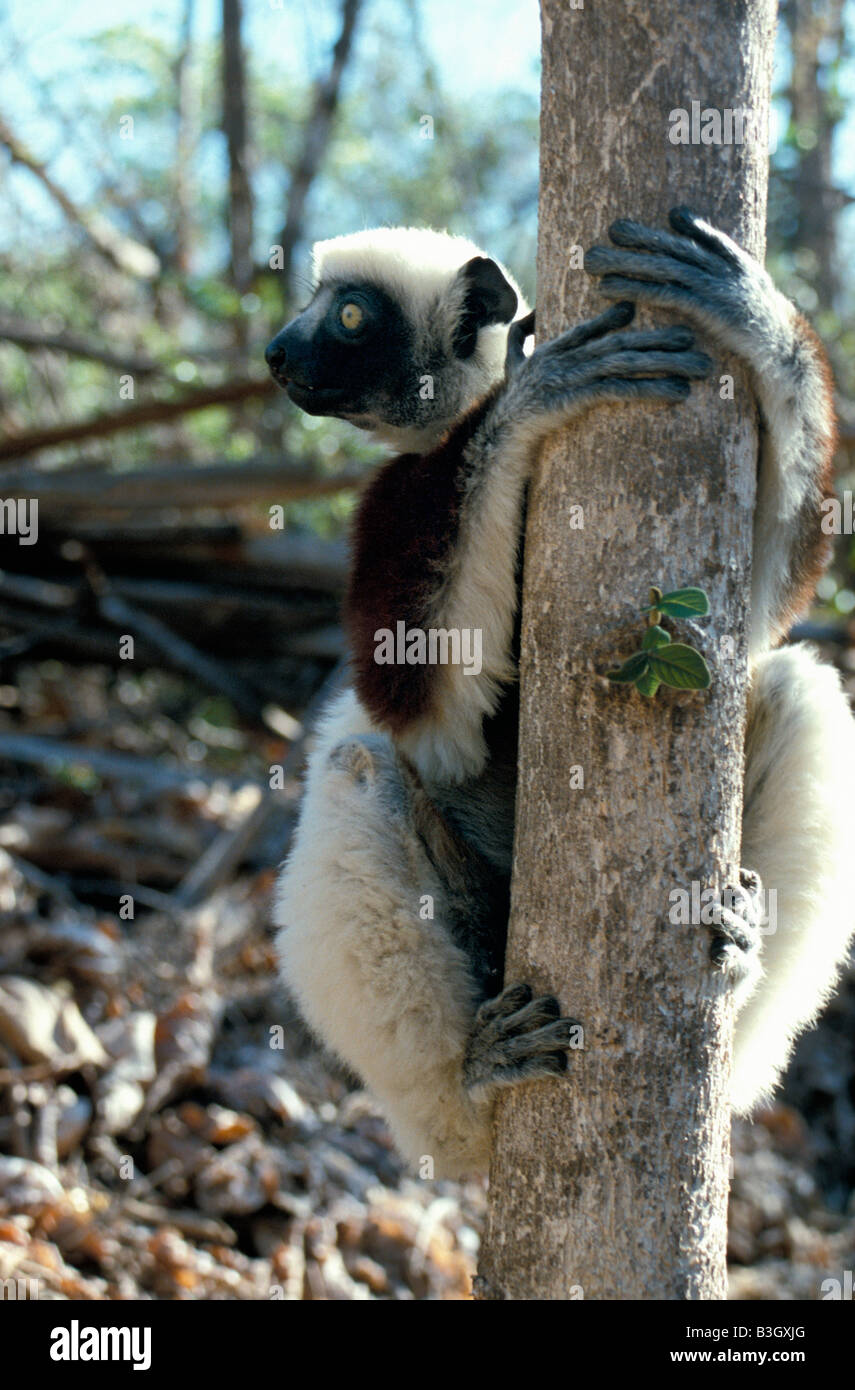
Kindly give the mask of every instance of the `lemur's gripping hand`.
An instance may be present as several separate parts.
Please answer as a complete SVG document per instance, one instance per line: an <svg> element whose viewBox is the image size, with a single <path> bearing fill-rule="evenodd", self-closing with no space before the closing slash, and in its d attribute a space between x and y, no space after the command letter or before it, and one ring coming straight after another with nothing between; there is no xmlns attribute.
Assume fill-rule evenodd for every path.
<svg viewBox="0 0 855 1390"><path fill-rule="evenodd" d="M578 1025L575 1020L561 1017L560 1003L551 995L534 999L528 984L512 985L479 1008L464 1060L464 1083L471 1094L522 1081L558 1075L567 1070L567 1048Z"/></svg>
<svg viewBox="0 0 855 1390"><path fill-rule="evenodd" d="M783 347L782 337L792 330L793 311L761 266L729 238L686 207L678 207L668 213L672 232L649 227L630 219L618 219L608 230L613 246L596 245L585 255L585 269L592 275L602 277L598 288L609 298L676 309L708 329L723 346L741 355L751 356L750 348L761 334L770 346Z"/></svg>
<svg viewBox="0 0 855 1390"><path fill-rule="evenodd" d="M715 908L714 920L710 925L712 936L710 952L711 960L736 984L755 977L760 972L759 953L763 915L763 891L759 876L753 870L740 869L740 885L726 888Z"/></svg>
<svg viewBox="0 0 855 1390"><path fill-rule="evenodd" d="M655 229L625 218L614 223L608 232L613 246L596 245L588 252L584 264L606 297L674 310L707 332L716 343L742 360L751 370L754 390L765 425L761 446L755 525L749 644L753 656L783 635L808 601L827 558L827 540L821 528L823 499L831 495L835 423L831 372L821 343L795 307L778 291L764 268L728 237L686 208L675 208L669 213L670 231Z"/></svg>
<svg viewBox="0 0 855 1390"><path fill-rule="evenodd" d="M581 324L536 348L529 358L522 355L522 341L532 331L524 319L509 341L508 366L510 389L506 396L521 417L539 420L546 426L567 420L592 404L631 398L677 401L688 395L691 380L706 377L712 362L705 354L693 351L694 337L690 329L679 325L662 329L621 331L633 318L634 306L620 302L594 319Z"/></svg>
<svg viewBox="0 0 855 1390"><path fill-rule="evenodd" d="M532 309L529 314L524 317L513 322L510 327L508 333L505 369L507 378L512 376L525 361L524 344L528 337L533 336L535 331L536 311Z"/></svg>

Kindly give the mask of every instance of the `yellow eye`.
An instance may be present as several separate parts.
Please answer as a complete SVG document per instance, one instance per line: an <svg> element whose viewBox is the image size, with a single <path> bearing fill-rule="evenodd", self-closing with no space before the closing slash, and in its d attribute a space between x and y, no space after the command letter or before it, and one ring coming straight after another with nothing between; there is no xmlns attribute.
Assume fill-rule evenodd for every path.
<svg viewBox="0 0 855 1390"><path fill-rule="evenodd" d="M352 302L348 302L341 308L339 316L341 324L348 330L356 330L361 324L364 316L361 308L356 304Z"/></svg>

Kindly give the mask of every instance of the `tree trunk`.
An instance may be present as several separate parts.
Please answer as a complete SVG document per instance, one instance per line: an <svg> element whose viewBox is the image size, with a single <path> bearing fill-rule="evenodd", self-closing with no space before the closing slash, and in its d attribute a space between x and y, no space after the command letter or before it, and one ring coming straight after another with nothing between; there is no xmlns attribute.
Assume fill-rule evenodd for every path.
<svg viewBox="0 0 855 1390"><path fill-rule="evenodd" d="M839 261L837 251L837 218L844 201L833 175L833 151L838 128L846 110L837 88L835 74L846 45L845 0L790 0L782 6L782 21L790 32L791 73L789 87L790 117L794 135L795 166L787 170L786 184L792 191L795 222L791 245L812 260L805 268L809 285L816 291L821 308L835 307L840 291Z"/></svg>
<svg viewBox="0 0 855 1390"><path fill-rule="evenodd" d="M343 0L341 11L341 29L333 49L329 69L316 80L311 111L304 128L301 148L290 180L285 222L279 234L278 244L281 248L281 263L278 267L283 295L287 306L291 302L294 252L304 229L308 196L322 165L330 141L339 104L342 81L353 51L354 38L362 0Z"/></svg>
<svg viewBox="0 0 855 1390"><path fill-rule="evenodd" d="M709 930L670 925L671 890L732 884L739 864L748 597L757 441L756 412L747 379L735 363L717 356L711 379L675 408L636 403L596 409L545 452L531 490L524 574L520 762L512 907L506 976L558 994L565 1011L584 1025L584 1050L571 1052L568 1079L508 1090L498 1105L486 1236L477 1296L496 1299L692 1299L724 1297L729 1138L728 1084L732 1014L725 982L709 965ZM604 307L592 281L572 265L571 248L601 241L617 215L663 225L671 205L689 204L762 256L768 150L756 133L767 128L774 18L773 1L697 0L695 5L628 3L571 9L565 0L542 0L543 57L537 331L541 342ZM638 648L649 586L706 588L712 606L704 640L679 634L704 650L714 675L709 693L660 690L652 700L601 676ZM755 117L747 144L671 144L671 113L696 99L702 108L750 108ZM734 376L734 400L719 396L722 373ZM583 506L584 529L570 526L573 504Z"/></svg>
<svg viewBox="0 0 855 1390"><path fill-rule="evenodd" d="M230 264L232 283L241 294L251 287L254 271L252 250L253 234L253 199L249 173L250 157L246 100L246 67L242 39L242 0L222 0L222 36L223 128L227 142L229 174L228 193L228 220L230 243Z"/></svg>
<svg viewBox="0 0 855 1390"><path fill-rule="evenodd" d="M195 10L195 0L184 0L178 49L172 68L174 87L175 117L175 149L173 173L173 231L174 239L173 262L178 275L187 276L191 270L194 242L192 155L198 139L198 112L191 67Z"/></svg>

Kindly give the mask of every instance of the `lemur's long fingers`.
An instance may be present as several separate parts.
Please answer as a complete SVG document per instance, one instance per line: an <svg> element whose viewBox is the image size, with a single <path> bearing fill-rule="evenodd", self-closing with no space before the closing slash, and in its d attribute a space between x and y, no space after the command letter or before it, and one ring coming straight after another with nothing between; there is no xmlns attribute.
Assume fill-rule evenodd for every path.
<svg viewBox="0 0 855 1390"><path fill-rule="evenodd" d="M653 349L669 352L681 352L694 347L695 336L691 328L685 325L674 325L668 327L645 330L632 330L611 334L584 345L580 348L571 346L564 335L543 346L541 353L561 357L563 362L570 358L581 362L592 361L620 350L627 349L642 351Z"/></svg>
<svg viewBox="0 0 855 1390"><path fill-rule="evenodd" d="M633 319L635 312L634 304L627 302L616 304L591 320L586 321L561 335L562 341L566 341L566 348L570 349L578 347L609 332L614 329L626 326Z"/></svg>
<svg viewBox="0 0 855 1390"><path fill-rule="evenodd" d="M664 376L660 377L626 379L616 378L599 378L573 393L574 404L592 404L633 399L659 400L671 403L682 401L690 394L690 381L683 377Z"/></svg>
<svg viewBox="0 0 855 1390"><path fill-rule="evenodd" d="M738 914L722 907L719 911L714 929L714 935L736 946L740 950L746 953L756 946L756 934Z"/></svg>
<svg viewBox="0 0 855 1390"><path fill-rule="evenodd" d="M529 1031L560 1019L561 1015L561 1005L556 997L549 995L533 998L522 1008L503 1019L500 1026L502 1035L508 1037Z"/></svg>
<svg viewBox="0 0 855 1390"><path fill-rule="evenodd" d="M669 211L669 221L674 230L686 236L691 237L716 256L727 262L730 266L744 269L745 263L749 259L739 246L728 237L686 206L678 206Z"/></svg>
<svg viewBox="0 0 855 1390"><path fill-rule="evenodd" d="M588 380L617 376L649 375L662 372L692 379L701 379L707 376L712 366L712 359L704 353L693 351L638 351L627 349L574 365L567 374L566 385L571 390L574 384L586 384Z"/></svg>
<svg viewBox="0 0 855 1390"><path fill-rule="evenodd" d="M512 985L503 990L501 994L481 1004L477 1016L479 1026L491 1021L504 1019L526 1006L532 999L533 991L527 983Z"/></svg>
<svg viewBox="0 0 855 1390"><path fill-rule="evenodd" d="M535 1030L506 1038L502 1045L502 1053L505 1063L510 1064L529 1058L552 1052L559 1048L566 1047L573 1035L575 1029L579 1027L578 1021L563 1017Z"/></svg>
<svg viewBox="0 0 855 1390"><path fill-rule="evenodd" d="M708 923L713 936L710 951L713 962L739 974L746 966L735 955L735 950L744 958L757 954L760 945L762 924L764 919L764 900L761 880L756 872L740 868L740 885L729 885L720 893L712 921Z"/></svg>
<svg viewBox="0 0 855 1390"><path fill-rule="evenodd" d="M635 250L602 246L595 246L585 254L585 269L590 274L616 273L641 277L654 282L675 283L689 287L696 287L705 283L713 283L713 277L696 265L670 255L662 255L642 250Z"/></svg>
<svg viewBox="0 0 855 1390"><path fill-rule="evenodd" d="M510 1065L497 1065L492 1073L491 1080L495 1086L502 1087L517 1084L522 1081L544 1079L551 1076L561 1076L568 1071L568 1057L564 1051L545 1053L523 1058Z"/></svg>
<svg viewBox="0 0 855 1390"><path fill-rule="evenodd" d="M696 313L704 306L693 291L672 283L661 283L650 280L644 280L616 274L607 274L600 279L597 286L599 292L609 299L624 299L629 294L638 302Z"/></svg>
<svg viewBox="0 0 855 1390"><path fill-rule="evenodd" d="M616 246L672 256L711 274L720 275L726 270L722 258L710 252L686 235L679 235L657 228L652 228L632 219L623 218L615 221L609 228L609 238Z"/></svg>
<svg viewBox="0 0 855 1390"><path fill-rule="evenodd" d="M535 317L536 311L532 310L529 314L511 324L508 332L506 358L506 369L510 374L525 361L525 355L523 350L525 340L535 332Z"/></svg>

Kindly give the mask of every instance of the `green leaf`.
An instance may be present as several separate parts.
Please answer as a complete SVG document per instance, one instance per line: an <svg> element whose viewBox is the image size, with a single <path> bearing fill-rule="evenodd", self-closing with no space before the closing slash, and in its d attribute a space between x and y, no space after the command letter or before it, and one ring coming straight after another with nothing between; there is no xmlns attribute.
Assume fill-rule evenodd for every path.
<svg viewBox="0 0 855 1390"><path fill-rule="evenodd" d="M650 671L663 683L678 689L707 689L711 682L711 674L703 656L693 647L678 643L673 643L666 648L659 648L648 657Z"/></svg>
<svg viewBox="0 0 855 1390"><path fill-rule="evenodd" d="M669 633L664 629L657 625L652 625L647 628L644 634L642 641L642 649L645 651L651 651L670 644L672 639Z"/></svg>
<svg viewBox="0 0 855 1390"><path fill-rule="evenodd" d="M657 605L660 611L672 617L681 617L704 616L710 612L708 596L703 589L695 587L688 587L663 594Z"/></svg>
<svg viewBox="0 0 855 1390"><path fill-rule="evenodd" d="M637 677L635 684L639 692L645 696L652 697L656 694L660 684L659 678L654 674L652 670L648 670Z"/></svg>
<svg viewBox="0 0 855 1390"><path fill-rule="evenodd" d="M631 683L635 681L648 670L649 658L645 652L637 652L627 659L620 668L606 673L607 677L615 683Z"/></svg>

